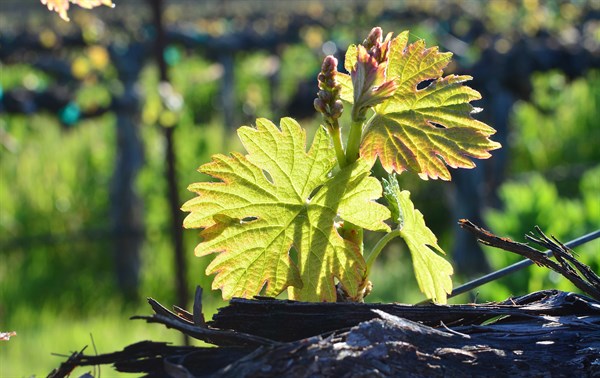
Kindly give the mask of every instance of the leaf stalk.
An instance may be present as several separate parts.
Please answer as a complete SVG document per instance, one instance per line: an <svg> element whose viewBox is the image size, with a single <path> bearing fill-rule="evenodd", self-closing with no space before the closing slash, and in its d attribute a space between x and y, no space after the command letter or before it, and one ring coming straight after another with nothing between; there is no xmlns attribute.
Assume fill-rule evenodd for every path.
<svg viewBox="0 0 600 378"><path fill-rule="evenodd" d="M397 237L401 236L401 229L396 229L386 234L377 242L372 251L367 258L366 263L367 267L366 268L366 277L369 277L374 262L385 246L392 240Z"/></svg>
<svg viewBox="0 0 600 378"><path fill-rule="evenodd" d="M348 164L351 164L358 160L359 156L360 143L362 138L362 131L363 127L364 117L361 119L353 119L351 125L350 131L349 131L347 147L346 152L346 159Z"/></svg>
<svg viewBox="0 0 600 378"><path fill-rule="evenodd" d="M343 145L341 138L341 130L337 119L335 119L332 124L328 124L328 131L333 143L339 167L343 169L343 168L347 166L348 164Z"/></svg>

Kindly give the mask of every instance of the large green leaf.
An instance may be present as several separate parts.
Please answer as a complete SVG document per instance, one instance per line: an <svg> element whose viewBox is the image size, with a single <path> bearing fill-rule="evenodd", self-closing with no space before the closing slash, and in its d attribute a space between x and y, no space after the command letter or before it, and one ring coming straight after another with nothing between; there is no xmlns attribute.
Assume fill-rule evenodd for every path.
<svg viewBox="0 0 600 378"><path fill-rule="evenodd" d="M372 164L378 157L386 171L399 173L408 170L418 173L421 178L427 178L450 180L450 174L446 165L455 168L471 168L475 166L472 158L484 159L491 156L489 151L501 146L488 138L496 131L484 123L472 118L471 114L477 111L469 102L482 98L478 92L464 85L472 77L452 75L443 77L443 70L451 60L452 53L440 53L437 47L426 48L424 41L420 40L412 44L408 44L408 32L403 32L391 41L388 65L386 73L387 80L394 80L398 86L393 97L374 108L375 114L368 123L364 131L360 154ZM342 85L342 99L350 101L352 83L349 76L340 74L337 79ZM348 70L356 61L356 49L348 49L345 66ZM426 88L419 88L420 83L432 81Z"/></svg>
<svg viewBox="0 0 600 378"><path fill-rule="evenodd" d="M420 289L427 297L437 303L447 303L447 294L452 292L452 279L453 269L451 264L437 253L444 253L442 249L438 246L436 237L426 225L422 213L415 209L410 197L410 192L400 190L393 173L389 182L384 179L385 196L392 211L392 219L399 224L400 234L409 248L412 258L416 278Z"/></svg>
<svg viewBox="0 0 600 378"><path fill-rule="evenodd" d="M370 175L370 166L361 159L330 178L330 173L335 165L335 156L323 127L318 130L310 149L307 153L305 131L292 118L284 118L278 127L268 120L258 119L255 128L244 126L237 132L248 154L214 155L212 161L200 167L200 171L221 181L191 184L189 189L199 195L183 205L183 210L191 212L184 221L185 228L201 228L202 242L196 247L196 255L218 254L206 269L208 274L216 274L212 288L220 288L225 299L235 296L251 297L264 291L265 295L274 296L291 286L290 295L295 299L314 301L336 301L335 278L339 281L350 296L357 296L359 288L365 278L365 264L358 245L342 238L336 228L336 222L344 220L366 229L386 231L390 228L382 222L389 217L389 210L373 201L381 196L381 187L378 181Z"/></svg>

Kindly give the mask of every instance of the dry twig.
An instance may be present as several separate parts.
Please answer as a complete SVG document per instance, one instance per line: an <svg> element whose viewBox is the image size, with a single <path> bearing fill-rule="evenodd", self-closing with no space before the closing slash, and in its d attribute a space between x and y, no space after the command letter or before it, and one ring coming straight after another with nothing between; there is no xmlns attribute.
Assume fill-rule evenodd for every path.
<svg viewBox="0 0 600 378"><path fill-rule="evenodd" d="M533 232L529 235L525 235L527 239L539 245L549 249L551 253L544 253L524 243L516 242L508 238L499 237L488 231L474 224L468 220L463 219L458 222L461 227L471 232L477 236L480 243L518 254L529 259L539 266L544 266L560 274L569 280L578 288L595 299L600 300L600 277L596 274L587 266L576 259L571 250L552 236L552 239L548 238L539 227L535 226L535 230L538 235L537 238ZM556 258L557 262L550 259L553 255Z"/></svg>

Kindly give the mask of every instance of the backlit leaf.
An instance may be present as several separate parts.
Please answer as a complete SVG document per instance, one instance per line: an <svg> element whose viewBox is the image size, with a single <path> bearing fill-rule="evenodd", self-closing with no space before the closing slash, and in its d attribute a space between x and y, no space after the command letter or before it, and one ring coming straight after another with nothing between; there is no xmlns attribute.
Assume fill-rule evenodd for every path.
<svg viewBox="0 0 600 378"><path fill-rule="evenodd" d="M450 61L452 54L439 52L437 47L426 48L423 40L408 44L408 32L404 32L391 41L388 65L386 75L388 80L394 80L398 86L393 97L374 108L375 114L369 121L365 129L361 146L361 156L373 163L378 157L386 171L399 173L408 170L418 173L423 180L428 178L450 180L451 177L446 165L455 168L474 168L473 158L485 159L491 156L489 151L501 146L488 138L496 131L484 123L472 118L471 114L477 111L469 102L480 99L480 93L463 84L472 77L464 75L450 75L443 77L443 70ZM351 102L348 87L352 85L349 76L338 75L338 79L342 86L342 99ZM346 55L346 69L350 63L357 59ZM422 88L424 82L430 84Z"/></svg>
<svg viewBox="0 0 600 378"><path fill-rule="evenodd" d="M411 253L416 278L420 289L427 297L437 303L443 304L447 302L447 296L452 290L452 282L451 277L453 270L451 264L437 253L444 253L442 249L438 246L436 237L426 225L422 213L414 208L409 191L401 191L395 178L392 173L389 182L384 179L385 197L389 204L392 211L393 220L399 223L400 235L406 243Z"/></svg>
<svg viewBox="0 0 600 378"><path fill-rule="evenodd" d="M191 212L184 221L185 228L201 228L202 241L196 248L196 255L218 254L206 269L208 274L216 274L212 288L220 288L225 299L235 296L250 297L262 293L273 297L290 286L290 296L295 299L314 301L336 301L335 278L339 281L350 296L357 296L359 288L365 277L365 264L358 245L342 238L336 228L336 221L345 220L365 229L385 231L390 230L383 222L390 215L389 210L373 201L381 196L382 189L378 181L370 175L370 166L361 159L330 177L330 173L335 165L335 155L323 127L316 134L311 148L307 153L305 131L292 118L283 118L278 127L268 120L259 118L255 128L244 126L237 133L249 154L215 155L212 161L200 167L200 171L221 181L192 184L189 189L199 195L183 205L183 210Z"/></svg>

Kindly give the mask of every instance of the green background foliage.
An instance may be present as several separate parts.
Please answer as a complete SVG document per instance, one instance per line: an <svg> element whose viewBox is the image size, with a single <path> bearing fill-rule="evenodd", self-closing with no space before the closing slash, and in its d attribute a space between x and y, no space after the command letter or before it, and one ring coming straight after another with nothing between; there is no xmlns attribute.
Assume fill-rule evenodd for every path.
<svg viewBox="0 0 600 378"><path fill-rule="evenodd" d="M592 71L585 77L568 83L564 74L555 71L533 76L533 101L517 103L512 118L513 128L510 151L512 177L498 190L504 208L488 210L486 219L490 227L495 233L523 241L523 235L531 231L531 225L537 225L545 232L565 242L597 229L600 224L600 151L593 141L600 140L600 128L598 122L598 106L600 102L600 77L598 71ZM480 288L481 298L496 298L517 293L524 293L551 287L567 291L578 291L569 281L542 268L534 267ZM578 258L596 272L600 272L600 241L596 240L576 249ZM519 261L518 257L500 251L488 249L487 254L496 269Z"/></svg>

